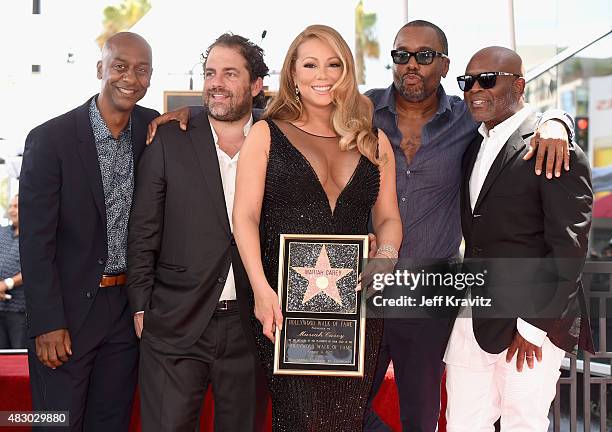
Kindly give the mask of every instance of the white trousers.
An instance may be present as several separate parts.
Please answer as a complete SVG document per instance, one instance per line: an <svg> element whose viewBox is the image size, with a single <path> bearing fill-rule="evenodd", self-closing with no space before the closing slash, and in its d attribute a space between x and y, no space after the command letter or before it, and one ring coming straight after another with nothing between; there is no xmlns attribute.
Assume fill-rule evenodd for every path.
<svg viewBox="0 0 612 432"><path fill-rule="evenodd" d="M511 363L506 362L506 351L500 354L496 362L487 366L467 367L448 364L446 368L447 410L447 432L494 432L494 422L501 417L501 432L547 432L549 423L548 416L551 403L556 395L556 384L560 374L560 366L566 352L553 345L547 337L542 347L542 362L538 363L534 358L534 368L530 370L525 361L522 372L516 371L516 353Z"/></svg>

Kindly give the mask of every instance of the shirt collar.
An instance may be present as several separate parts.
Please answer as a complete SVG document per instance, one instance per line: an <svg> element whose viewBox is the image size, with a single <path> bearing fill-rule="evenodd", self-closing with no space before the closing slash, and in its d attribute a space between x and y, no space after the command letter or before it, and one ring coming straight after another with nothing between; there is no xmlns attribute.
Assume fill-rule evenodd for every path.
<svg viewBox="0 0 612 432"><path fill-rule="evenodd" d="M114 138L108 127L106 122L103 118L97 106L97 96L94 96L91 100L89 107L89 111L90 121L92 125L97 125L97 127L92 127L93 131L94 137L95 142L99 142L104 141L110 139L114 140ZM127 133L131 135L131 124L132 122L131 115L128 124L124 130L120 133L119 140L123 134Z"/></svg>
<svg viewBox="0 0 612 432"><path fill-rule="evenodd" d="M395 89L394 84L391 84L384 92L382 96L379 100L375 107L375 110L384 109L386 108L394 114L397 114L396 108L395 93ZM449 98L444 89L442 85L440 84L437 91L438 103L438 108L436 112L436 115L442 114L446 111L452 111L452 107Z"/></svg>
<svg viewBox="0 0 612 432"><path fill-rule="evenodd" d="M486 139L494 136L498 142L506 142L510 137L533 111L532 107L528 104L525 104L523 108L490 130L488 130L484 122L482 122L478 130L481 135Z"/></svg>
<svg viewBox="0 0 612 432"><path fill-rule="evenodd" d="M452 111L451 103L450 102L449 98L444 89L442 85L440 83L437 93L439 103L438 105L438 109L436 113L437 114L441 114L447 111Z"/></svg>
<svg viewBox="0 0 612 432"><path fill-rule="evenodd" d="M252 114L251 114L248 121L247 122L244 126L243 129L243 133L245 137L246 137L251 128L253 124L253 118ZM218 136L216 132L212 123L210 121L211 129L215 145L218 149Z"/></svg>
<svg viewBox="0 0 612 432"><path fill-rule="evenodd" d="M395 102L395 93L394 84L392 84L387 88L385 89L383 94L381 98L377 102L374 108L376 110L387 109L396 115Z"/></svg>

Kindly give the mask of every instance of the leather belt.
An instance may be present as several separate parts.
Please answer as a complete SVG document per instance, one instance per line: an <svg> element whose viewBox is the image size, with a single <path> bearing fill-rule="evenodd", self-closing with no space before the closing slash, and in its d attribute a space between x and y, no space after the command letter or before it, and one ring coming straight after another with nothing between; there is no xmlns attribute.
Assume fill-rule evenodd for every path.
<svg viewBox="0 0 612 432"><path fill-rule="evenodd" d="M223 300L218 302L216 308L215 307L215 312L223 312L232 311L237 309L237 301L235 300Z"/></svg>
<svg viewBox="0 0 612 432"><path fill-rule="evenodd" d="M102 275L99 285L101 288L117 286L118 285L125 285L127 278L125 273L114 275Z"/></svg>

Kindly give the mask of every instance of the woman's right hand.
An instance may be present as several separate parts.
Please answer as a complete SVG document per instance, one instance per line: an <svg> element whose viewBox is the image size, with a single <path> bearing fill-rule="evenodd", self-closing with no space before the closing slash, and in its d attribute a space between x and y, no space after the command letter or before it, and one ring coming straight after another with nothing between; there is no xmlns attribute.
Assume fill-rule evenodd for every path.
<svg viewBox="0 0 612 432"><path fill-rule="evenodd" d="M263 327L263 334L273 342L275 339L275 331L282 329L283 318L277 294L268 284L256 290L254 288L255 306L255 315Z"/></svg>

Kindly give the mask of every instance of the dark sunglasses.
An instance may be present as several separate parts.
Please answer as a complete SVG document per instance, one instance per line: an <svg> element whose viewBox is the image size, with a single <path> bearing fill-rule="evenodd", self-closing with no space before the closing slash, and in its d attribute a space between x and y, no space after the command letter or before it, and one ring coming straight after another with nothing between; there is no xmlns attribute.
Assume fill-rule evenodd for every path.
<svg viewBox="0 0 612 432"><path fill-rule="evenodd" d="M435 57L439 56L440 57L449 58L446 54L432 50L425 50L416 52L412 52L403 50L392 50L391 53L393 63L398 64L407 64L413 55L418 64L423 65L428 65L432 63Z"/></svg>
<svg viewBox="0 0 612 432"><path fill-rule="evenodd" d="M511 73L503 72L485 72L475 75L465 75L457 77L458 84L461 90L465 92L469 91L474 85L477 81L479 85L482 89L488 89L492 88L496 85L496 81L498 76L508 76L523 77L520 75Z"/></svg>

